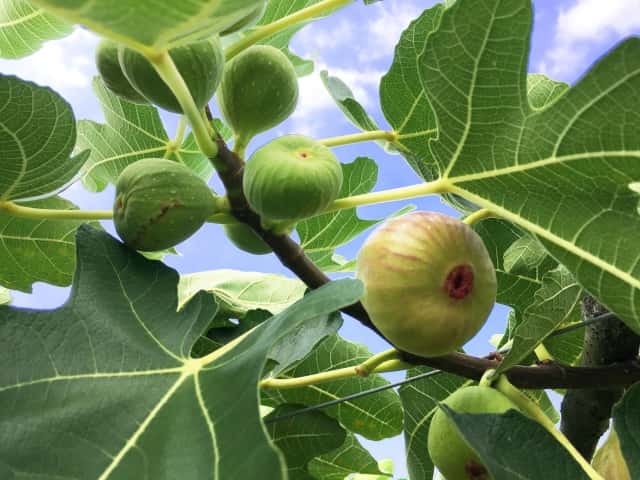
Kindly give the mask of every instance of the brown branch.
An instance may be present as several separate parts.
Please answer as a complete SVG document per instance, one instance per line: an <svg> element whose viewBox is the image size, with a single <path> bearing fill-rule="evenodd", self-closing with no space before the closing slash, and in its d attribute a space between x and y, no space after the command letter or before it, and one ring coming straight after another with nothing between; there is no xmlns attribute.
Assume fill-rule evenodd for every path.
<svg viewBox="0 0 640 480"><path fill-rule="evenodd" d="M232 215L240 221L250 226L273 250L282 263L302 280L309 288L315 289L331 281L305 254L300 246L287 235L276 235L262 227L259 215L251 210L243 192L242 183L244 162L228 148L220 137L217 141L219 151L217 161L225 166L224 170L218 172L226 189ZM553 364L531 367L517 366L510 369L507 373L509 379L516 387L533 389L552 388L565 388L578 389L591 387L595 384L606 386L625 386L640 381L640 363L636 362L592 368L586 367L579 368ZM458 353L449 354L441 357L425 358L403 353L403 359L412 364L425 365L467 378L479 380L485 371L496 366L497 362ZM380 331L374 326L360 302L343 309L343 312L349 315L384 338Z"/></svg>

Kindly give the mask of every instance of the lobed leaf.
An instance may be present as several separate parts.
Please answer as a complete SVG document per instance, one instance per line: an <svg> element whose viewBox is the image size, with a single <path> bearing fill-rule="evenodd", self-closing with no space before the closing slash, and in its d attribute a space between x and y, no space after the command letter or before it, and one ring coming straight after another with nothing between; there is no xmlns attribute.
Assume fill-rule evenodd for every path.
<svg viewBox="0 0 640 480"><path fill-rule="evenodd" d="M324 480L343 480L351 474L355 473L375 475L382 473L379 468L377 462L352 433L347 432L345 442L338 448L328 453L316 457L311 460L308 467L309 471L314 478Z"/></svg>

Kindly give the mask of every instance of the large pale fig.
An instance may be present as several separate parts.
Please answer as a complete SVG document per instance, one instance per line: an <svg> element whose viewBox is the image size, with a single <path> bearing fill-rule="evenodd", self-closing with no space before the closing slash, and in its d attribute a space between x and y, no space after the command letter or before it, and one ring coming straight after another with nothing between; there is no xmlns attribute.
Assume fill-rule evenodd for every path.
<svg viewBox="0 0 640 480"><path fill-rule="evenodd" d="M248 225L241 223L236 223L232 224L224 224L224 230L227 236L236 247L246 252L258 255L264 255L272 252L271 247L252 229Z"/></svg>
<svg viewBox="0 0 640 480"><path fill-rule="evenodd" d="M219 39L215 37L171 49L169 54L185 82L198 108L203 108L209 101L216 91L220 83L224 66L224 55ZM118 58L123 72L133 87L145 98L152 103L164 109L172 112L181 113L182 109L177 99L169 87L161 78L147 58L137 51L120 46Z"/></svg>
<svg viewBox="0 0 640 480"><path fill-rule="evenodd" d="M442 410L438 409L432 418L428 434L428 448L429 454L434 464L447 480L492 480L487 471L477 455L464 440L453 423ZM442 402L457 413L467 413L474 414L489 413L498 414L503 413L510 409L518 409L505 395L494 389L484 386L471 386L459 389Z"/></svg>
<svg viewBox="0 0 640 480"><path fill-rule="evenodd" d="M496 299L496 276L494 267L482 240L468 225L456 219L438 213L416 212L387 221L368 238L357 257L357 276L365 284L365 295L362 302L374 325L399 349L424 357L440 356L458 349L479 331L487 319Z"/></svg>
<svg viewBox="0 0 640 480"><path fill-rule="evenodd" d="M131 84L124 74L118 60L118 44L110 40L104 39L99 44L96 51L95 57L97 69L100 74L102 79L109 90L121 98L130 102L144 104L148 102Z"/></svg>
<svg viewBox="0 0 640 480"><path fill-rule="evenodd" d="M216 206L214 194L203 180L194 174L188 167L173 161L162 159L143 159L128 166L120 175L116 184L116 196L114 204L114 221L117 232L124 242L133 249L144 251L155 251L169 248L185 240L197 231L214 211Z"/></svg>
<svg viewBox="0 0 640 480"><path fill-rule="evenodd" d="M289 135L275 139L254 152L246 166L243 181L244 192L251 207L264 218L278 220L299 220L319 213L331 204L339 195L343 180L342 167L330 149L310 138L299 135Z"/></svg>
<svg viewBox="0 0 640 480"><path fill-rule="evenodd" d="M298 81L294 67L286 55L275 47L264 45L255 45L244 51L230 61L225 69L220 89L217 96L218 102L224 117L236 135L239 142L244 146L257 134L273 128L288 118L294 112L298 98Z"/></svg>
<svg viewBox="0 0 640 480"><path fill-rule="evenodd" d="M253 11L233 25L221 32L220 31L220 36L223 36L231 34L250 27L254 25L261 19L265 12L267 5L267 0L262 0L261 4L256 7Z"/></svg>

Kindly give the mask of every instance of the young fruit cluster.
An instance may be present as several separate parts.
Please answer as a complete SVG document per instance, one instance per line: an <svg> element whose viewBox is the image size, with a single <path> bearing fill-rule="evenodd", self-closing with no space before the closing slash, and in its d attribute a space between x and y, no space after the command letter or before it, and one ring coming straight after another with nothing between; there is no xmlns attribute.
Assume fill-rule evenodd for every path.
<svg viewBox="0 0 640 480"><path fill-rule="evenodd" d="M129 247L142 251L157 251L172 247L185 240L197 231L215 210L216 206L214 194L203 180L194 174L188 167L170 160L149 158L137 161L123 170L116 183L116 196L114 206L114 223L119 236Z"/></svg>
<svg viewBox="0 0 640 480"><path fill-rule="evenodd" d="M482 240L468 225L456 219L438 213L416 212L386 222L367 239L357 258L357 277L364 282L365 294L362 302L373 323L389 341L401 350L424 357L440 356L455 351L475 335L485 322L495 302L497 285L495 269Z"/></svg>
<svg viewBox="0 0 640 480"><path fill-rule="evenodd" d="M464 440L453 423L442 409L438 409L431 421L428 434L428 448L429 454L434 464L447 480L467 480L471 478L478 479L491 480L486 468L479 457ZM510 409L517 409L516 405L507 397L495 389L485 386L471 386L457 390L442 402L456 412L473 414L488 413L498 414L503 413Z"/></svg>
<svg viewBox="0 0 640 480"><path fill-rule="evenodd" d="M138 103L149 102L171 112L182 113L182 107L169 87L161 78L147 58L137 51L116 44L108 40L103 40L96 51L96 64L105 84L112 92L126 100ZM221 81L224 67L224 55L219 39L217 37L195 42L169 50L169 54L186 84L198 108L203 108L214 95Z"/></svg>

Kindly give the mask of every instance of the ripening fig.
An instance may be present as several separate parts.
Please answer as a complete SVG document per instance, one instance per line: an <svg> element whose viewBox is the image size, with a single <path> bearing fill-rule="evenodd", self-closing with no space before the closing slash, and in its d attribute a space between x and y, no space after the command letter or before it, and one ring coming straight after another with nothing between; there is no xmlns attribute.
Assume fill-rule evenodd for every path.
<svg viewBox="0 0 640 480"><path fill-rule="evenodd" d="M271 247L248 225L241 223L236 223L232 224L225 224L223 228L227 236L236 247L243 251L257 255L264 255L272 252Z"/></svg>
<svg viewBox="0 0 640 480"><path fill-rule="evenodd" d="M224 54L219 39L215 38L195 42L169 50L169 54L185 82L198 108L203 108L209 101L216 91L221 80L224 67ZM182 113L182 109L177 99L169 87L162 79L144 55L132 49L120 47L118 57L123 72L133 87L145 98L152 103L166 110L177 113Z"/></svg>
<svg viewBox="0 0 640 480"><path fill-rule="evenodd" d="M365 292L362 302L373 323L397 348L416 355L427 357L444 355L458 349L479 331L485 322L495 302L497 285L495 269L482 240L467 224L442 214L427 212L415 212L385 222L367 240L359 253L357 261L357 277L364 282Z"/></svg>
<svg viewBox="0 0 640 480"><path fill-rule="evenodd" d="M488 472L478 456L465 441L449 418L442 409L438 409L432 418L428 434L428 450L433 463L447 480L492 480ZM442 402L457 413L481 414L486 413L501 414L510 409L519 409L512 401L500 392L490 387L484 386L469 386L457 390Z"/></svg>
<svg viewBox="0 0 640 480"><path fill-rule="evenodd" d="M264 218L278 220L298 220L320 213L336 199L340 192L343 180L343 175L341 165L331 150L313 139L299 135L289 135L275 139L255 151L246 165L243 181L244 192L251 207Z"/></svg>
<svg viewBox="0 0 640 480"><path fill-rule="evenodd" d="M118 45L114 42L105 38L99 44L97 48L95 57L97 69L106 87L113 93L123 99L135 103L144 104L148 102L131 84L125 76L118 60Z"/></svg>
<svg viewBox="0 0 640 480"><path fill-rule="evenodd" d="M253 11L246 16L230 27L221 32L220 31L220 36L225 36L250 27L254 25L261 19L265 12L267 5L267 1L263 0Z"/></svg>
<svg viewBox="0 0 640 480"><path fill-rule="evenodd" d="M239 145L243 147L256 135L276 126L288 118L294 111L298 100L298 82L295 68L286 55L276 48L268 45L254 45L233 58L225 68L220 89L217 96L218 102L223 115L235 134Z"/></svg>
<svg viewBox="0 0 640 480"><path fill-rule="evenodd" d="M116 183L116 196L114 204L114 223L119 236L129 247L142 251L156 251L172 247L193 235L216 209L215 196L206 183L186 166L170 160L149 158L137 161L123 170Z"/></svg>

